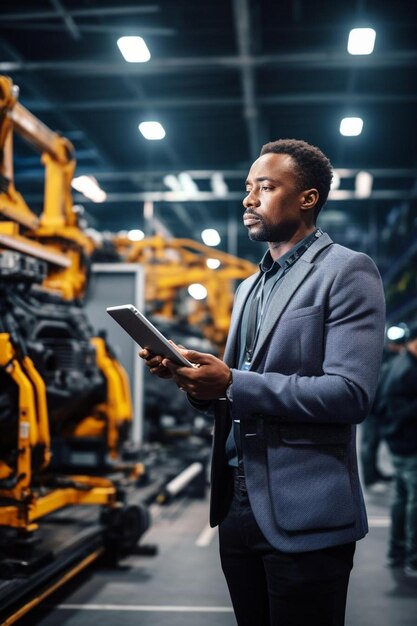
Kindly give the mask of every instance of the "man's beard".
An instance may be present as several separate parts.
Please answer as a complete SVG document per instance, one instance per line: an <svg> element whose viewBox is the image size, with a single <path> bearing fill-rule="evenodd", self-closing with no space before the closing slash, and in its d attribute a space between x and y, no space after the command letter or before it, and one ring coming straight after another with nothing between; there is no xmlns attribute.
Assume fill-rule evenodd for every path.
<svg viewBox="0 0 417 626"><path fill-rule="evenodd" d="M265 224L260 224L255 232L248 229L248 236L250 240L264 242L273 241L271 229L264 225Z"/></svg>
<svg viewBox="0 0 417 626"><path fill-rule="evenodd" d="M256 230L252 230L248 229L248 236L252 241L267 242L271 242L288 241L293 235L296 230L297 224L292 222L278 225L280 226L266 224L261 219L258 223Z"/></svg>

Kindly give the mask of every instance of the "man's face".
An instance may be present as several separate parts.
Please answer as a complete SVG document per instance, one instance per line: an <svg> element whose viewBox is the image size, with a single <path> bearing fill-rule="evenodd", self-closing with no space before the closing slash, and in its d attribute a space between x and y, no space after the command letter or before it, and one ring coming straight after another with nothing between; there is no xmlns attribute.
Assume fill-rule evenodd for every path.
<svg viewBox="0 0 417 626"><path fill-rule="evenodd" d="M243 201L245 209L243 221L248 230L249 238L253 240L272 242L289 241L293 235L303 227L304 221L300 207L303 202L304 195L297 186L296 165L291 156L284 154L268 153L256 159L251 168L246 183L247 195Z"/></svg>

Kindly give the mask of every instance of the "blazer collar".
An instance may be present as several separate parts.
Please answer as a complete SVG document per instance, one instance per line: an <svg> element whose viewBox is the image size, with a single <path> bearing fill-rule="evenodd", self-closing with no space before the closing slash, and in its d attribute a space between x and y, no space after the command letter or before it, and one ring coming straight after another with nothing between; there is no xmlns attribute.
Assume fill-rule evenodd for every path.
<svg viewBox="0 0 417 626"><path fill-rule="evenodd" d="M332 244L333 242L329 235L324 232L307 250L303 255L300 260L304 260L306 262L312 263L318 254L325 248Z"/></svg>
<svg viewBox="0 0 417 626"><path fill-rule="evenodd" d="M304 281L312 270L314 266L314 261L319 253L325 248L333 243L330 237L324 232L308 249L283 279L280 288L272 296L268 308L268 314L261 327L256 348L253 355L252 368L256 363L263 350L264 345L268 338L270 333L283 313L285 309L299 287Z"/></svg>
<svg viewBox="0 0 417 626"><path fill-rule="evenodd" d="M283 279L281 287L272 297L268 308L270 313L261 328L256 349L253 356L252 366L255 364L270 333L298 288L314 267L313 263L318 254L325 248L332 244L332 240L327 233L323 233L308 249ZM237 335L245 302L261 273L259 271L241 284L236 299L233 311L227 344L225 350L224 359L227 364L233 362L236 346Z"/></svg>

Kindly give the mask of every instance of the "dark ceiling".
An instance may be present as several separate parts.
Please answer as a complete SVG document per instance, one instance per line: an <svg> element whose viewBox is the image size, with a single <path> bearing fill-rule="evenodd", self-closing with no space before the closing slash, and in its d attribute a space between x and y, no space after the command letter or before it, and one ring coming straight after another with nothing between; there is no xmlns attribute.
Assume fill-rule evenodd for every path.
<svg viewBox="0 0 417 626"><path fill-rule="evenodd" d="M30 0L1 2L0 25L0 74L9 75L20 88L20 102L53 129L70 139L76 148L77 174L94 175L108 195L105 203L93 204L77 193L74 200L84 206L89 224L98 230L151 229L150 223L144 223L144 200L153 200L155 223L174 236L199 238L202 228L218 228L222 238L221 248L255 261L261 254L260 244L249 242L241 221L244 180L250 164L265 141L293 136L320 146L342 175L341 183L323 213L320 223L338 242L373 255L386 279L387 290L398 292L397 285L416 255L417 145L415 127L417 92L417 3L413 0L380 0L335 2L330 0L213 0L204 3L194 0L157 0L154 4L127 0ZM37 155L17 139L15 150L15 183L31 207L39 212L44 175ZM350 56L345 49L350 28L358 26L372 26L377 32L375 52L368 56ZM118 37L128 34L143 36L152 55L149 63L131 64L124 61L116 44ZM181 197L172 203L163 177L188 171L199 188L199 196L192 200ZM165 140L148 142L137 131L138 122L148 119L160 120L166 131ZM347 115L363 117L365 127L359 137L342 137L339 132L340 119ZM361 199L355 196L355 175L362 169L374 175L371 197ZM210 179L214 172L222 173L228 189L226 197L214 196ZM392 317L399 316L404 303L394 298ZM409 301L413 282L409 280L404 291Z"/></svg>

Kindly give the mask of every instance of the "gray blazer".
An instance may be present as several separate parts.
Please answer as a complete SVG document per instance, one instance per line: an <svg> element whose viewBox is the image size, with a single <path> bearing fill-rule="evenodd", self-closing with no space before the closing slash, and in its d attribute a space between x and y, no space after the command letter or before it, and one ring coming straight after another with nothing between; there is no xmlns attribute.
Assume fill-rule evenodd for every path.
<svg viewBox="0 0 417 626"><path fill-rule="evenodd" d="M385 317L383 289L377 268L369 257L333 243L328 234L323 234L304 254L286 276L268 308L268 316L262 328L250 371L234 370L240 319L246 299L259 274L245 280L237 291L224 359L233 370L232 401L215 400L215 429L213 447L211 506L210 521L213 526L222 521L230 501L230 487L226 479L225 441L232 419L240 419L241 444L249 499L257 522L267 540L279 550L290 552L313 550L355 541L367 533L366 514L358 476L355 442L355 425L365 418L370 408L377 384L383 345Z"/></svg>

